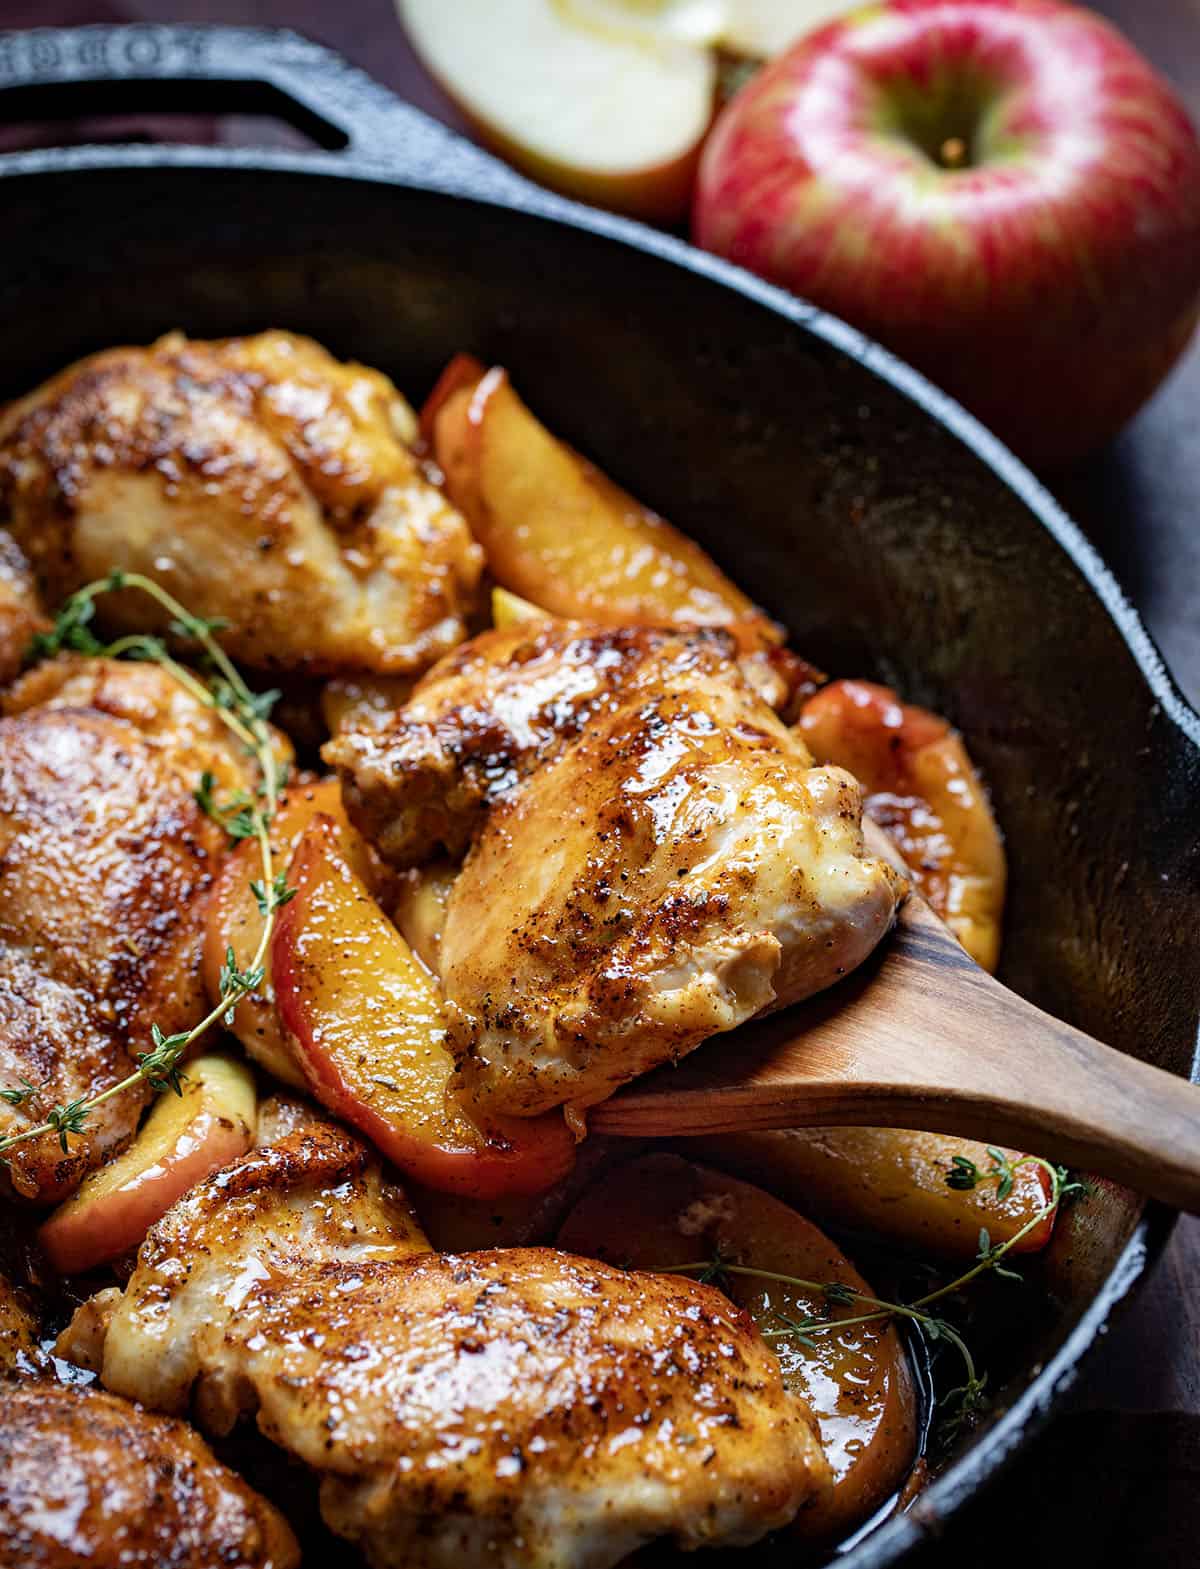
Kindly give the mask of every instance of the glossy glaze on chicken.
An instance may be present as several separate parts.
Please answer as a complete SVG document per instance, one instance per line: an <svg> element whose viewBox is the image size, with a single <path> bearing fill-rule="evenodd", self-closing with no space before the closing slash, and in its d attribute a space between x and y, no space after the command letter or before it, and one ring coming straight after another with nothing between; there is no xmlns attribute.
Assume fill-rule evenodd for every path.
<svg viewBox="0 0 1200 1569"><path fill-rule="evenodd" d="M828 685L702 550L556 439L497 370L459 356L417 419L387 378L288 333L207 343L171 336L81 361L0 414L0 1155L16 1262L0 1292L0 1562L293 1566L302 1550L279 1510L251 1487L273 1451L290 1467L283 1514L302 1496L362 1561L389 1569L608 1569L656 1538L687 1548L749 1545L777 1531L819 1552L897 1493L917 1454L918 1402L904 1347L887 1315L825 1323L834 1307L873 1299L854 1263L797 1211L961 1252L985 1201L938 1181L955 1156L979 1170L989 1155L953 1139L812 1132L706 1142L704 1168L665 1153L584 1142L587 1109L638 1074L697 1049L738 1051L738 1025L831 987L885 940L907 882L863 846L863 804L898 831L913 876L982 963L996 962L1005 863L984 790L953 731L876 687ZM150 1043L190 1030L213 1011L178 1103L144 1116L163 1075L141 1070ZM230 727L227 654L260 686L289 673L279 731ZM989 1222L1024 1247L1045 1244L1044 1186L1022 1169ZM24 656L65 598L92 595L53 659ZM269 822L261 822L261 747L294 772ZM200 1437L242 1436L249 1481L223 1468ZM53 1274L94 1268L71 1316L54 1307ZM183 620L135 589L141 574L187 606ZM822 1341L788 1327L815 1313ZM95 1386L60 1386L69 1365Z"/></svg>

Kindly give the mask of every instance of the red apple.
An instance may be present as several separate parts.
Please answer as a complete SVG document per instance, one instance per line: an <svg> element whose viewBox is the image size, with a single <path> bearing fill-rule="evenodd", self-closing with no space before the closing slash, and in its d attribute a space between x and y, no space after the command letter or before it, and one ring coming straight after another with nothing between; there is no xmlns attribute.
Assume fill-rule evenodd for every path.
<svg viewBox="0 0 1200 1569"><path fill-rule="evenodd" d="M540 1192L565 1175L574 1161L574 1141L560 1114L481 1127L470 1120L448 1093L454 1063L446 1046L443 1004L438 988L347 861L333 818L318 814L300 836L287 877L295 896L280 911L272 945L272 967L278 1011L314 1097L366 1135L386 1157L427 1186L473 1198Z"/></svg>
<svg viewBox="0 0 1200 1569"><path fill-rule="evenodd" d="M882 341L960 398L1030 461L1051 465L1082 455L1113 435L1152 392L1182 352L1200 309L1200 148L1195 131L1171 89L1112 27L1088 11L1053 0L893 0L864 8L809 35L754 78L722 113L703 154L692 218L696 242L811 299Z"/></svg>

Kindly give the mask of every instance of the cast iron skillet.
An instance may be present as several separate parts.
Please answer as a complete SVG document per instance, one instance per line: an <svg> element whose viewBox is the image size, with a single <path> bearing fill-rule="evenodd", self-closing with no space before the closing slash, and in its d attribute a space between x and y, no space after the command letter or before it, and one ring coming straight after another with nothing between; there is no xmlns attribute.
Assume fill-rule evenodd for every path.
<svg viewBox="0 0 1200 1569"><path fill-rule="evenodd" d="M27 32L0 37L0 115L19 119L147 108L280 113L319 143L312 153L147 147L43 151L0 158L0 397L14 395L83 352L181 327L198 337L288 326L386 370L418 397L455 349L508 364L523 395L561 433L706 545L737 581L790 627L797 648L833 673L876 673L959 724L988 777L1009 842L1012 868L1004 979L1084 1030L1183 1076L1195 1072L1200 993L1200 721L1178 695L1140 622L1091 548L1031 475L978 424L913 372L840 322L670 238L547 195L409 108L338 58L292 35L251 30L136 27ZM1002 1466L1073 1382L1079 1362L1166 1237L1171 1217L1107 1188L1061 1225L1047 1272L1062 1307L1002 1391L999 1411L908 1513L866 1536L841 1561L865 1569L896 1563Z"/></svg>

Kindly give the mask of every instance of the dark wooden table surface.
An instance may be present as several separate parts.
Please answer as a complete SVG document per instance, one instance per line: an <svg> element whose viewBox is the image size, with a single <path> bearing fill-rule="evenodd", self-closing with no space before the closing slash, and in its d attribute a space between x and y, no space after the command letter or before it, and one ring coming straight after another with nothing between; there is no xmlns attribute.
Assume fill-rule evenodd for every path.
<svg viewBox="0 0 1200 1569"><path fill-rule="evenodd" d="M1181 1221L1155 1275L1112 1332L1073 1396L1074 1416L1058 1426L1014 1478L1002 1484L966 1530L954 1531L931 1556L937 1563L1010 1561L1018 1551L1027 1563L1183 1567L1200 1559L1200 1220ZM1055 485L1139 606L1186 696L1200 705L1200 338L1172 379L1112 448ZM408 50L389 0L0 0L0 25L10 27L124 20L234 22L292 26L342 52L400 94L454 124L455 115ZM1094 7L1114 19L1175 84L1200 123L1200 0L1098 0Z"/></svg>

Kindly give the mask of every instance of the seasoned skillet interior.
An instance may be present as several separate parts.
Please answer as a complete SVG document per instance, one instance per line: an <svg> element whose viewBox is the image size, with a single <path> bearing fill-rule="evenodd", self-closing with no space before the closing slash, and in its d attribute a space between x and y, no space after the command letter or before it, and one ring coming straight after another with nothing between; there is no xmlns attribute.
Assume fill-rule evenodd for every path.
<svg viewBox="0 0 1200 1569"><path fill-rule="evenodd" d="M448 355L465 342L510 367L532 405L629 488L693 533L744 588L789 627L795 645L831 672L873 671L956 722L986 773L1009 839L1012 876L1003 979L1091 1033L1177 1073L1190 1070L1200 998L1200 923L1195 920L1197 754L1150 692L1129 647L1069 559L1024 502L957 438L852 356L788 324L761 303L596 235L430 193L328 175L181 167L11 176L4 184L10 234L21 236L0 261L6 343L0 396L14 395L75 356L117 341L145 341L177 325L199 337L287 325L389 372L403 388L424 389ZM1064 1226L1050 1270L1064 1310L1032 1362L1063 1337L1110 1270L1137 1216L1132 1200L1107 1190L1089 1211L1086 1239Z"/></svg>

